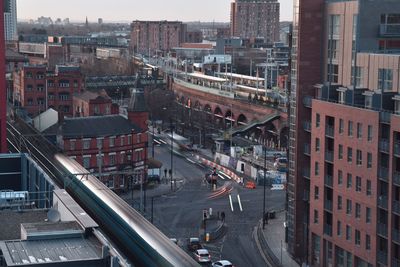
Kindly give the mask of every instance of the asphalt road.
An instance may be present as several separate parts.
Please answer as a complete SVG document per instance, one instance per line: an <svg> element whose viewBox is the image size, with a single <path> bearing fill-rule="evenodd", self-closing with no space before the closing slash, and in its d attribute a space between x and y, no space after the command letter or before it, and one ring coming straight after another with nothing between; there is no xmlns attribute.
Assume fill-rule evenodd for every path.
<svg viewBox="0 0 400 267"><path fill-rule="evenodd" d="M254 229L262 216L263 204L263 187L258 187L253 190L244 188L233 183L234 188L232 192L234 212L232 212L228 196L226 195L216 199L207 199L212 191L202 182L205 174L208 170L192 163L183 157L174 156L174 177L180 180L184 180L184 184L181 190L173 194L164 195L154 199L154 224L169 237L178 239L178 244L186 248L186 240L190 237L199 237L203 209L213 208L213 212L225 212L228 230L225 236L216 242L205 244L205 248L209 250L213 262L222 259L230 260L236 267L255 266L266 266L256 246L252 236ZM284 208L284 201L285 197L283 191L272 191L267 188L266 195L266 202L267 210L280 210ZM170 151L167 145L156 146L155 153L155 158L164 163L163 168L170 168ZM243 211L240 211L237 201L237 193L241 200ZM219 179L219 185L228 181Z"/></svg>

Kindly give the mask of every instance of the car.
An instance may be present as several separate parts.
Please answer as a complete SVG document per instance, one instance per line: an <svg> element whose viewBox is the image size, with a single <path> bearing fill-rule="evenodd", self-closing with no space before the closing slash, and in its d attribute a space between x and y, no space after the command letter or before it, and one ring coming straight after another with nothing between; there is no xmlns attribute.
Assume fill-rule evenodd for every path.
<svg viewBox="0 0 400 267"><path fill-rule="evenodd" d="M178 240L175 238L170 238L170 239L173 243L178 244Z"/></svg>
<svg viewBox="0 0 400 267"><path fill-rule="evenodd" d="M191 237L193 238L189 238L188 243L188 250L192 252L198 250L198 249L202 249L203 247L200 242L199 238L197 238Z"/></svg>
<svg viewBox="0 0 400 267"><path fill-rule="evenodd" d="M207 249L199 249L195 251L194 254L196 261L200 263L210 263L211 261L211 257Z"/></svg>
<svg viewBox="0 0 400 267"><path fill-rule="evenodd" d="M221 261L214 262L212 265L212 267L234 267L232 263L230 261L226 260L219 260Z"/></svg>

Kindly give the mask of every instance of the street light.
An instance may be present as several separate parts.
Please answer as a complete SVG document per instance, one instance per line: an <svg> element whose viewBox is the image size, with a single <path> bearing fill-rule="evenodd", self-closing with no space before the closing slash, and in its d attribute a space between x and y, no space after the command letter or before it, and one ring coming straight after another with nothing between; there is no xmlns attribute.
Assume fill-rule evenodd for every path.
<svg viewBox="0 0 400 267"><path fill-rule="evenodd" d="M173 124L171 119L170 123L171 135L171 165L170 163L171 169L169 170L171 170L170 174L171 182L170 180L171 186L171 192L173 189L173 182L172 184L173 176L173 131L174 129Z"/></svg>
<svg viewBox="0 0 400 267"><path fill-rule="evenodd" d="M263 229L265 229L266 217L265 219L266 207L266 168L266 159L267 151L265 146L263 146L264 150L264 173L263 190L263 218L262 216L263 222Z"/></svg>

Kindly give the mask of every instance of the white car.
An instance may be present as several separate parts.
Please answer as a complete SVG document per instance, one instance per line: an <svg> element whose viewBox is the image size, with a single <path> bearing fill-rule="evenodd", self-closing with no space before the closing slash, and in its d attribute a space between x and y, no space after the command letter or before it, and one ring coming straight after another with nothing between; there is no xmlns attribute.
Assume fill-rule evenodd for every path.
<svg viewBox="0 0 400 267"><path fill-rule="evenodd" d="M199 249L194 252L195 259L200 263L210 263L211 261L211 257L207 249Z"/></svg>
<svg viewBox="0 0 400 267"><path fill-rule="evenodd" d="M212 265L212 267L234 267L230 261L225 260L221 260L221 261L214 262Z"/></svg>

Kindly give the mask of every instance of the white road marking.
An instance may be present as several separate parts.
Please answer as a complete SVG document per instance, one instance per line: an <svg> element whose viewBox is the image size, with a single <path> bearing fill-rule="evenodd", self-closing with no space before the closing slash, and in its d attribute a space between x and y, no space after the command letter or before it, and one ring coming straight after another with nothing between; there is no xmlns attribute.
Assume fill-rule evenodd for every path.
<svg viewBox="0 0 400 267"><path fill-rule="evenodd" d="M231 207L232 213L234 211L233 206L231 194L229 194L230 205Z"/></svg>
<svg viewBox="0 0 400 267"><path fill-rule="evenodd" d="M197 163L192 160L188 158L186 158L186 160L193 164L195 164Z"/></svg>
<svg viewBox="0 0 400 267"><path fill-rule="evenodd" d="M240 197L238 193L237 197L239 205L241 211L243 211L243 210Z"/></svg>

